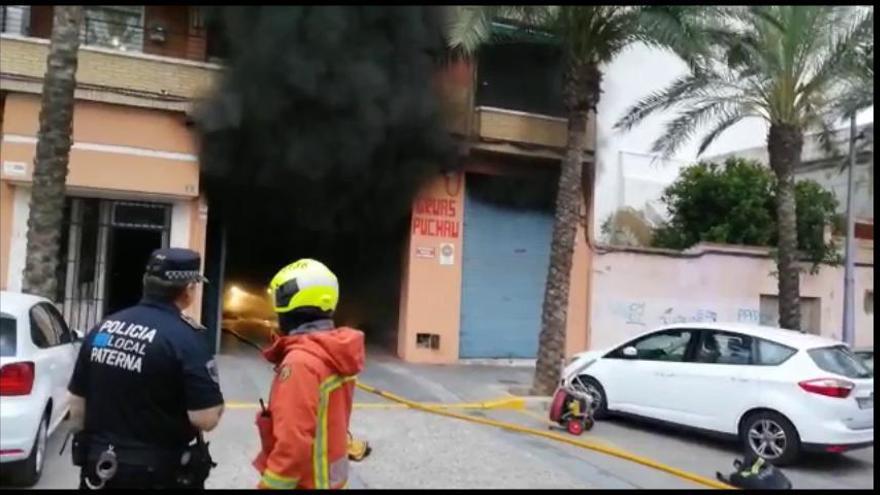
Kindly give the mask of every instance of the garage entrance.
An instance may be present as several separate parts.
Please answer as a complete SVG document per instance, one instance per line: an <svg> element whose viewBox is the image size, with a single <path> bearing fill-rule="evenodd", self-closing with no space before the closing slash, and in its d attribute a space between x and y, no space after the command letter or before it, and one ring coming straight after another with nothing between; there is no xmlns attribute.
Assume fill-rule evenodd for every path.
<svg viewBox="0 0 880 495"><path fill-rule="evenodd" d="M550 253L557 171L542 169L514 176L467 174L465 196L460 347L460 358L534 358L537 352L542 303Z"/></svg>
<svg viewBox="0 0 880 495"><path fill-rule="evenodd" d="M392 350L396 344L403 248L409 229L409 216L392 225L376 228L375 224L363 223L363 230L323 231L310 230L307 221L293 215L279 215L278 210L263 211L264 205L254 201L249 209L230 209L230 201L212 203L208 229L206 267L209 278L221 279L214 286L221 289L216 293L210 288L205 300L205 321L210 324L218 320L223 331L219 351L223 353L237 352L236 334L252 341L266 343L278 324L265 290L276 271L300 258L313 258L326 264L338 276L340 287L340 301L334 320L339 325L350 326L364 331L369 345Z"/></svg>

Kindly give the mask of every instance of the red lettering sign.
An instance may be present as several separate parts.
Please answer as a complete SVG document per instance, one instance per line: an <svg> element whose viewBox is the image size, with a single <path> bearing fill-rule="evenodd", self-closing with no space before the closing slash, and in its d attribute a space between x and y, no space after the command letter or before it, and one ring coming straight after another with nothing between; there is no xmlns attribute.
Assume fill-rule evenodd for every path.
<svg viewBox="0 0 880 495"><path fill-rule="evenodd" d="M416 200L414 210L417 215L427 215L436 216L455 217L456 213L455 200L451 199L424 198Z"/></svg>
<svg viewBox="0 0 880 495"><path fill-rule="evenodd" d="M413 217L412 235L435 237L458 238L459 234L459 222L452 220L444 220L426 217Z"/></svg>
<svg viewBox="0 0 880 495"><path fill-rule="evenodd" d="M451 238L459 238L460 222L455 218L457 214L456 203L454 199L427 198L420 198L415 201L413 212L412 235Z"/></svg>

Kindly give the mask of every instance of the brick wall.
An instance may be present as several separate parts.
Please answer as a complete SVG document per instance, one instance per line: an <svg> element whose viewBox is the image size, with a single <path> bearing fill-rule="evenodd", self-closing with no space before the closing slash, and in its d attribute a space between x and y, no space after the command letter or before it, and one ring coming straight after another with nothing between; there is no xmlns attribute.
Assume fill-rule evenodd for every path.
<svg viewBox="0 0 880 495"><path fill-rule="evenodd" d="M155 56L117 52L107 49L81 47L76 81L81 85L121 89L187 99L199 98L212 88L219 74L219 66L208 64ZM45 72L48 40L3 36L0 52L0 75L41 79Z"/></svg>

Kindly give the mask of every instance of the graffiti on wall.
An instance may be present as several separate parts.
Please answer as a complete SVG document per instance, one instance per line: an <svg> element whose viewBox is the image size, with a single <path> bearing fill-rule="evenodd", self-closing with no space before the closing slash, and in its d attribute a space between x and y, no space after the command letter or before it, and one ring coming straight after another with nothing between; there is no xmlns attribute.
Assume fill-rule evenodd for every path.
<svg viewBox="0 0 880 495"><path fill-rule="evenodd" d="M610 309L614 319L626 325L647 327L658 325L698 322L733 321L754 324L766 324L774 319L774 315L762 314L759 309L745 307L704 305L671 304L667 302L657 301L620 301L612 304Z"/></svg>
<svg viewBox="0 0 880 495"><path fill-rule="evenodd" d="M691 322L714 322L718 320L717 312L704 308L700 308L693 311L682 311L672 307L668 307L661 313L660 320L662 324L671 324Z"/></svg>

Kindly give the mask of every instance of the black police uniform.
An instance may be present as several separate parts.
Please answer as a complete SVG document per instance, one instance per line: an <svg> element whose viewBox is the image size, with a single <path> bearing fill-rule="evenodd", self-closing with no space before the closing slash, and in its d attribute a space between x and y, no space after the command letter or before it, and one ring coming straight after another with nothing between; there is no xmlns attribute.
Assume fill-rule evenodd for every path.
<svg viewBox="0 0 880 495"><path fill-rule="evenodd" d="M80 488L91 488L102 485L95 468L100 456L112 448L118 463L115 475L103 484L103 488L181 488L179 481L181 459L191 441L200 437L189 421L186 411L205 409L223 404L216 365L197 330L204 329L187 317L174 305L144 298L140 303L109 316L89 332L82 345L69 387L70 392L86 399L84 430L80 436L81 452L88 452L82 468ZM199 273L199 258L196 252L179 249L164 249L153 252L146 273L168 280L189 281L204 280ZM202 488L198 482L193 488Z"/></svg>

